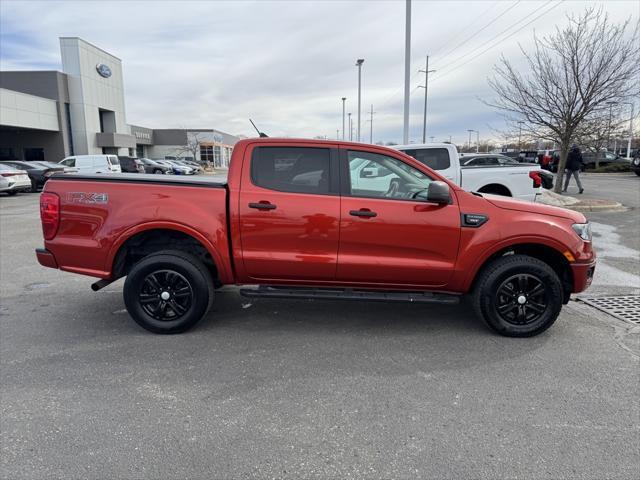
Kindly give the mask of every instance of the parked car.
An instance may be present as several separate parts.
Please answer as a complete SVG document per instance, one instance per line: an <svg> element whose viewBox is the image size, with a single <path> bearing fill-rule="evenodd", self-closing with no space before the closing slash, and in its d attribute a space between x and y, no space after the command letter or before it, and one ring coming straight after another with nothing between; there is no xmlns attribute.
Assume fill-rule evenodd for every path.
<svg viewBox="0 0 640 480"><path fill-rule="evenodd" d="M41 188L42 188L51 175L55 173L64 173L65 167L55 164L55 167L49 166L43 162L12 160L10 161L0 161L1 164L7 165L26 172L29 177L31 184L31 191L36 192Z"/></svg>
<svg viewBox="0 0 640 480"><path fill-rule="evenodd" d="M125 173L145 173L145 168L142 161L137 158L126 156L118 156L119 163L121 168L121 171Z"/></svg>
<svg viewBox="0 0 640 480"><path fill-rule="evenodd" d="M539 163L538 160L538 152L537 150L527 151L523 150L518 153L517 161L524 163Z"/></svg>
<svg viewBox="0 0 640 480"><path fill-rule="evenodd" d="M460 158L461 164L463 166L489 166L512 165L519 165L518 161L505 155L495 154L474 154L472 155L465 155Z"/></svg>
<svg viewBox="0 0 640 480"><path fill-rule="evenodd" d="M174 174L179 175L192 175L195 173L192 168L185 165L181 165L171 160L156 160L156 162L166 166L172 168Z"/></svg>
<svg viewBox="0 0 640 480"><path fill-rule="evenodd" d="M187 166L193 168L195 172L195 174L200 174L204 173L204 169L201 164L198 163L194 161L181 159L177 162Z"/></svg>
<svg viewBox="0 0 640 480"><path fill-rule="evenodd" d="M465 161L481 157L481 154L470 154L460 157L455 145L444 143L428 143L430 144L397 146L391 147L406 153L468 191L508 196L529 201L535 201L536 197L541 194L542 179L539 166L534 164L517 163L506 163L488 168L481 166L472 166L460 165Z"/></svg>
<svg viewBox="0 0 640 480"><path fill-rule="evenodd" d="M161 164L157 161L152 160L147 158L141 158L140 160L144 167L146 173L155 174L173 174L173 167Z"/></svg>
<svg viewBox="0 0 640 480"><path fill-rule="evenodd" d="M477 154L473 155L467 155L461 157L462 167L493 167L509 165L522 165L522 163L508 156L497 154ZM542 188L549 189L553 188L553 174L545 170L536 170L540 177Z"/></svg>
<svg viewBox="0 0 640 480"><path fill-rule="evenodd" d="M629 165L630 161L628 159L620 157L616 154L611 152L599 152L583 151L582 153L584 165L584 169L592 169L596 167L596 159L598 159L598 165L603 166L611 164L618 164Z"/></svg>
<svg viewBox="0 0 640 480"><path fill-rule="evenodd" d="M632 168L632 169L636 175L640 176L640 149L635 149L637 150L633 153Z"/></svg>
<svg viewBox="0 0 640 480"><path fill-rule="evenodd" d="M468 293L475 311L494 331L506 336L523 337L539 334L552 325L571 295L589 287L596 267L590 225L580 212L496 196L468 193L423 163L399 151L380 146L334 141L255 138L242 140L235 145L227 178L209 176L196 179L175 176L107 175L56 176L48 182L39 202L45 247L35 251L39 262L44 266L98 277L92 288L97 290L124 276L124 304L135 321L149 331L166 334L186 331L204 317L214 301L216 287L242 284L241 295L252 297L368 300L455 304ZM373 172L391 171L389 186L380 184ZM528 171L525 166L509 166L504 172Z"/></svg>
<svg viewBox="0 0 640 480"><path fill-rule="evenodd" d="M68 167L74 167L78 169L79 173L121 173L121 169L117 155L103 155L79 155L67 157L59 162L61 164Z"/></svg>
<svg viewBox="0 0 640 480"><path fill-rule="evenodd" d="M29 191L31 188L31 181L26 171L7 165L0 163L0 176L4 178L7 183L3 182L0 186L0 191L10 195L14 195L21 191Z"/></svg>

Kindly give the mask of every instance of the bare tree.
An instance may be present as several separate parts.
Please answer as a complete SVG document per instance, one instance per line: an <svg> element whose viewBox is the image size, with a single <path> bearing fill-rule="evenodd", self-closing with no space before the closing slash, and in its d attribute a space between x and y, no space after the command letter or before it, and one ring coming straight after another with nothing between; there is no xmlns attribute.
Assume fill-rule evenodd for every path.
<svg viewBox="0 0 640 480"><path fill-rule="evenodd" d="M581 16L568 16L568 25L563 28L557 27L555 32L547 38L540 38L534 34L534 50L529 53L520 48L528 66L524 68L517 68L503 56L494 68L495 76L488 83L497 95L494 100L485 102L501 111L511 131L516 133L522 125L522 134L532 138L557 142L560 147L560 160L554 191L560 192L568 151L578 132L583 136L588 135L590 126L600 125L595 119L608 114L610 105L628 101L640 92L637 63L640 52L639 25L636 21L632 28L629 20L621 24L611 23L601 9L588 8Z"/></svg>
<svg viewBox="0 0 640 480"><path fill-rule="evenodd" d="M193 157L193 161L198 161L198 155L200 151L200 148L202 141L198 132L187 132L187 139L186 144L176 149L175 153L176 157L183 156L184 154L188 154Z"/></svg>

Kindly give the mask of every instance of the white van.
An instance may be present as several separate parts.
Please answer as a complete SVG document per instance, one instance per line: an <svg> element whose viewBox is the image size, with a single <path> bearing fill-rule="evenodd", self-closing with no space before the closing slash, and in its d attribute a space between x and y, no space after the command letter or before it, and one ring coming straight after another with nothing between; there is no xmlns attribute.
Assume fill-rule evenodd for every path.
<svg viewBox="0 0 640 480"><path fill-rule="evenodd" d="M59 163L68 167L76 167L79 173L121 173L121 169L117 155L106 155L79 155L67 157L61 161Z"/></svg>

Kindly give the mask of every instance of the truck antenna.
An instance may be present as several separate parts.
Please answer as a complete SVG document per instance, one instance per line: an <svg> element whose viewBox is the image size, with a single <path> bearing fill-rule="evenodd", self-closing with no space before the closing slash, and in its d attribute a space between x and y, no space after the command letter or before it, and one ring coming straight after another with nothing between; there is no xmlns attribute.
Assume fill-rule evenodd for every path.
<svg viewBox="0 0 640 480"><path fill-rule="evenodd" d="M249 120L254 128L257 132L261 138L268 138L268 136L264 133L259 131L255 124L252 120L253 119L249 119Z"/></svg>

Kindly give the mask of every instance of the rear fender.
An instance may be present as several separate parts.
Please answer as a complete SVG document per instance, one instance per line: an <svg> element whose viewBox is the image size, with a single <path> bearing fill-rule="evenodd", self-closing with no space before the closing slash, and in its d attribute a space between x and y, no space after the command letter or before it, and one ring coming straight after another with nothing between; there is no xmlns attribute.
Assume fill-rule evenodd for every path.
<svg viewBox="0 0 640 480"><path fill-rule="evenodd" d="M163 221L157 222L149 222L137 225L127 230L121 234L113 244L106 259L105 270L112 275L115 258L119 250L130 237L145 231L162 229L167 230L175 230L190 236L199 241L210 254L216 266L220 280L224 284L233 283L233 274L229 271L229 266L212 243L200 233L192 228L183 224Z"/></svg>

